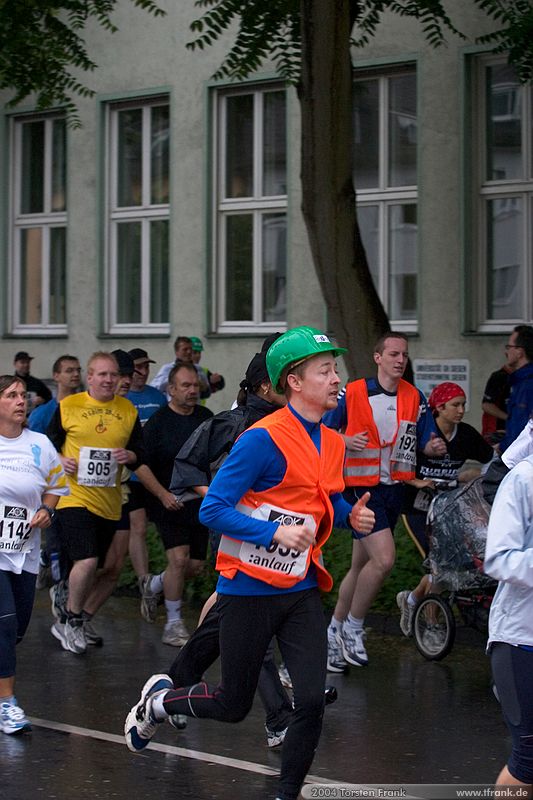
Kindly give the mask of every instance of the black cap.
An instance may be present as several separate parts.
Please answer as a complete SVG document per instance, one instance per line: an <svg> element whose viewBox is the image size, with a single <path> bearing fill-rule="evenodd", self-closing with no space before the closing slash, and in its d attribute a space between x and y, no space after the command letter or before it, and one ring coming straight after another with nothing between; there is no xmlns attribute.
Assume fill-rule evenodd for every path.
<svg viewBox="0 0 533 800"><path fill-rule="evenodd" d="M135 370L133 359L129 353L121 349L113 350L112 354L115 358L118 364L119 370L120 375L126 376L127 375L132 376Z"/></svg>
<svg viewBox="0 0 533 800"><path fill-rule="evenodd" d="M266 337L263 343L260 351L266 353L269 348L273 343L275 341L282 335L280 332L275 332Z"/></svg>
<svg viewBox="0 0 533 800"><path fill-rule="evenodd" d="M14 357L14 361L21 360L31 360L35 357L30 356L27 351L20 351L16 353Z"/></svg>
<svg viewBox="0 0 533 800"><path fill-rule="evenodd" d="M257 386L264 381L270 381L266 365L266 353L262 351L255 354L247 367L245 375L245 380L241 383L241 387L250 390Z"/></svg>
<svg viewBox="0 0 533 800"><path fill-rule="evenodd" d="M155 361L149 358L146 350L139 348L135 348L127 352L133 360L145 359L149 363L156 363Z"/></svg>

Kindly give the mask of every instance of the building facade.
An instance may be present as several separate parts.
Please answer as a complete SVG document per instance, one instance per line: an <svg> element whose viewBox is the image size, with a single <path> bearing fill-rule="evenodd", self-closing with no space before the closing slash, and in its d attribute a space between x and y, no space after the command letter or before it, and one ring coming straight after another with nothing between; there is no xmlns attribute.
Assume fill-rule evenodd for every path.
<svg viewBox="0 0 533 800"><path fill-rule="evenodd" d="M10 371L14 353L22 348L34 356L33 373L48 378L54 358L68 351L84 360L96 349L144 347L159 364L171 360L175 335L197 335L204 340L203 365L225 374L227 388L211 400L214 411L231 404L246 365L266 334L299 324L327 327L327 312L314 274L300 208L299 155L299 109L296 94L267 68L244 83L215 83L211 78L228 48L228 40L194 53L185 48L192 35L188 25L198 15L193 3L163 3L168 16L154 19L124 1L114 17L120 31L113 36L94 25L86 31L87 48L99 69L81 78L95 90L95 97L77 100L82 127L70 129L61 108L38 114L30 104L14 109L3 108L1 135L1 265L3 280L0 353L3 372ZM470 395L469 421L479 424L481 395L487 375L504 361L503 345L514 325L533 320L533 95L503 58L473 44L488 25L470 5L453 0L451 14L458 28L470 36L469 43L450 36L446 47L432 50L413 21L387 17L372 43L354 52L354 177L361 230L373 277L394 329L406 330L420 381L462 377Z"/></svg>

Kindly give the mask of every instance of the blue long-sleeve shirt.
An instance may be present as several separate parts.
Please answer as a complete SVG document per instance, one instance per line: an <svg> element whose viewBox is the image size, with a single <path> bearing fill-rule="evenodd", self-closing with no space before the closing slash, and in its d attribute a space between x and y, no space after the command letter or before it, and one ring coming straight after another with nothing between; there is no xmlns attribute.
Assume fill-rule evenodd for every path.
<svg viewBox="0 0 533 800"><path fill-rule="evenodd" d="M200 521L205 525L234 538L268 547L271 543L279 524L275 522L255 519L238 511L236 507L243 496L250 489L257 492L271 488L279 484L285 476L287 465L285 458L266 430L260 427L246 430L237 441L214 479L202 504L200 512ZM217 591L222 594L245 595L264 595L298 591L317 586L315 566L311 563L305 578L289 589L281 589L249 576L238 570L233 580L220 576L217 585ZM334 514L335 527L351 528L348 518L351 508L339 492L330 496ZM320 424L306 420L289 405L289 409L302 424L319 452L321 443Z"/></svg>

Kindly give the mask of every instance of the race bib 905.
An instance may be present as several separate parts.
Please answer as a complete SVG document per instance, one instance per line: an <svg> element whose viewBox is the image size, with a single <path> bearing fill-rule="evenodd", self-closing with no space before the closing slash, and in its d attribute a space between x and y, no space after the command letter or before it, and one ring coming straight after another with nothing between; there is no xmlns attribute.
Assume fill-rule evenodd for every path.
<svg viewBox="0 0 533 800"><path fill-rule="evenodd" d="M117 481L118 463L112 456L112 452L110 448L101 448L81 447L78 465L77 481L79 485L98 487L115 487Z"/></svg>

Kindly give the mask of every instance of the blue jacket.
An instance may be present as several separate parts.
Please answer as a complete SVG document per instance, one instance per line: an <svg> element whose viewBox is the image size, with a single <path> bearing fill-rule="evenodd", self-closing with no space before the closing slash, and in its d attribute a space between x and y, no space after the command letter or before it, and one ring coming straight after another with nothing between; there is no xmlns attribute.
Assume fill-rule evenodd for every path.
<svg viewBox="0 0 533 800"><path fill-rule="evenodd" d="M506 433L500 445L500 450L502 454L508 446L515 440L524 428L533 412L533 363L529 363L512 373L509 378L510 392L507 408L508 418L506 422Z"/></svg>

